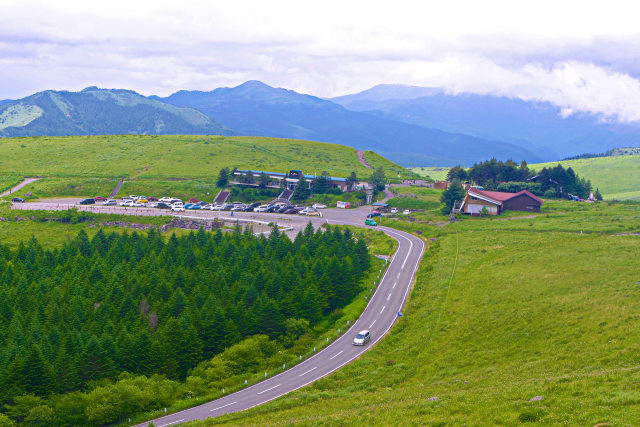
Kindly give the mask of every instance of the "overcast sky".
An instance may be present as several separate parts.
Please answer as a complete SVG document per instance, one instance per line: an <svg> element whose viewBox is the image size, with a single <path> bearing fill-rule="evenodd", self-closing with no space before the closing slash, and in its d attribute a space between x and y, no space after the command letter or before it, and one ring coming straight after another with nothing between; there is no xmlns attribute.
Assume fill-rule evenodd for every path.
<svg viewBox="0 0 640 427"><path fill-rule="evenodd" d="M0 0L0 98L19 98L44 89L77 90L90 86L131 89L146 95L167 95L181 89L210 90L255 79L276 86L325 97L358 92L383 82L423 86L439 86L452 93L465 92L502 95L551 102L563 108L563 115L578 111L600 114L609 120L640 121L640 8L631 1L455 1L439 2L371 1L186 1L64 1Z"/></svg>

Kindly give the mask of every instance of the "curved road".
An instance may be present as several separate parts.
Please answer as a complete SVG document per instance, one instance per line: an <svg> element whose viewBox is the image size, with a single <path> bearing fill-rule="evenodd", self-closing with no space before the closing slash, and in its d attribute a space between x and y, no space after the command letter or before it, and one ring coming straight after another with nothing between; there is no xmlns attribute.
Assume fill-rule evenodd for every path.
<svg viewBox="0 0 640 427"><path fill-rule="evenodd" d="M398 241L399 245L379 285L359 319L341 336L320 352L285 371L261 382L213 401L152 420L155 426L162 427L248 409L263 404L302 387L326 376L354 360L368 350L388 332L398 318L398 312L402 309L410 289L425 248L424 240L410 234L385 227L378 228ZM325 218L312 218L313 225L317 227L323 222L361 226L369 209L365 207L351 210L328 210L323 212ZM370 329L372 338L370 343L361 347L352 345L353 336L361 329ZM306 217L279 217L279 224L288 220L295 230L300 230L310 219ZM44 203L15 204L16 209L35 209L52 208ZM274 214L237 214L237 217L273 220ZM207 212L203 217L219 217L219 213ZM135 214L134 210L128 209L126 214ZM148 214L149 210L145 209L138 214ZM98 206L87 210L101 210ZM148 421L139 425L146 426Z"/></svg>

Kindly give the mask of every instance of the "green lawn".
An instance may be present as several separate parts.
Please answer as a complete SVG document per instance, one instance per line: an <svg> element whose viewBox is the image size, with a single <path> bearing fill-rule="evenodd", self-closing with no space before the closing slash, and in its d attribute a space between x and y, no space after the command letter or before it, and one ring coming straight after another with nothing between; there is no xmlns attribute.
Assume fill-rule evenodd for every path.
<svg viewBox="0 0 640 427"><path fill-rule="evenodd" d="M629 199L640 198L640 155L629 155L627 156L606 157L586 159L581 159L529 165L530 169L540 170L544 167L551 167L561 163L565 168L570 167L581 177L584 177L590 180L594 189L598 188L605 199Z"/></svg>
<svg viewBox="0 0 640 427"><path fill-rule="evenodd" d="M428 177L434 180L438 180L442 181L446 179L447 174L450 168L448 167L410 167L409 170L424 177Z"/></svg>
<svg viewBox="0 0 640 427"><path fill-rule="evenodd" d="M430 211L439 211L442 205L440 199L443 190L439 190L425 187L418 187L410 186L408 187L394 187L390 190L397 196L388 200L387 203L392 206L401 209L414 209Z"/></svg>
<svg viewBox="0 0 640 427"><path fill-rule="evenodd" d="M326 378L268 404L246 411L196 423L200 425L452 425L520 425L536 421L549 425L591 426L605 421L614 425L635 425L640 418L640 298L640 236L617 235L618 232L640 232L640 204L583 204L564 202L545 202L545 212L531 219L515 213L502 219L488 218L467 219L442 227L420 225L424 237L433 237L402 318L387 337L363 357ZM401 221L409 229L417 224ZM529 401L539 395L543 400Z"/></svg>
<svg viewBox="0 0 640 427"><path fill-rule="evenodd" d="M0 193L5 191L11 188L17 184L21 181L22 181L22 178L17 176L4 176L0 175Z"/></svg>
<svg viewBox="0 0 640 427"><path fill-rule="evenodd" d="M171 135L112 135L100 136L4 138L0 140L0 175L23 176L85 177L116 178L124 177L154 179L181 178L215 180L220 169L225 166L277 172L298 169L311 173L326 171L335 176L347 177L354 170L360 178L367 177L372 173L358 161L355 149L341 145L307 141L257 137L238 137ZM367 157L374 165L409 173L399 166L369 151Z"/></svg>

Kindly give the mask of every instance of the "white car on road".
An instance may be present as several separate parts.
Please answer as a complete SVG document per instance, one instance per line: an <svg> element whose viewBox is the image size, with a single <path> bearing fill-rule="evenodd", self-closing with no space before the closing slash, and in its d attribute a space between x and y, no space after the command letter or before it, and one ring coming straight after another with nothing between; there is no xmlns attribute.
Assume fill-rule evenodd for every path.
<svg viewBox="0 0 640 427"><path fill-rule="evenodd" d="M369 330L363 330L359 332L358 332L353 341L353 345L363 346L370 341L370 334Z"/></svg>

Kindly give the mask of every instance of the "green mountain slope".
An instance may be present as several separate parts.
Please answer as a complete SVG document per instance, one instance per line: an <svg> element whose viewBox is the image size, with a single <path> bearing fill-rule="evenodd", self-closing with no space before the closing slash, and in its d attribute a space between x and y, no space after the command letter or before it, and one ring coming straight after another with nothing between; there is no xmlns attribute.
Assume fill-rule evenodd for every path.
<svg viewBox="0 0 640 427"><path fill-rule="evenodd" d="M306 173L319 173L326 171L335 176L346 176L353 170L360 177L368 177L372 171L364 167L358 160L355 149L341 145L308 141L279 139L274 138L174 135L112 135L106 136L37 137L0 139L0 175L8 176L93 177L112 178L116 177L158 179L175 178L183 179L202 178L216 179L221 167L249 168L268 171L286 171L299 168ZM366 152L367 161L374 167L381 166L390 173L395 170L405 176L410 175L405 169L372 152Z"/></svg>
<svg viewBox="0 0 640 427"><path fill-rule="evenodd" d="M623 155L625 156L603 157L571 160L529 165L531 169L539 170L545 167L549 167L561 164L565 167L571 167L579 176L584 177L590 180L594 188L598 188L605 199L640 199L640 155Z"/></svg>
<svg viewBox="0 0 640 427"><path fill-rule="evenodd" d="M19 100L0 105L0 137L47 135L132 134L227 134L231 133L228 129L198 111L191 108L175 107L143 96L128 90L112 90L89 87L80 92L50 91L41 92Z"/></svg>

